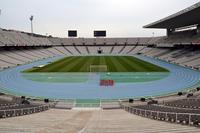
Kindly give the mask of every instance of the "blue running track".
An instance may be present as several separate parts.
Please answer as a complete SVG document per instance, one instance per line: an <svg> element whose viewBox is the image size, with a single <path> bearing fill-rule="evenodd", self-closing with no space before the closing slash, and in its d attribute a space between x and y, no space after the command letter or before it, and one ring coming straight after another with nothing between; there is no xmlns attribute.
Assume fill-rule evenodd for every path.
<svg viewBox="0 0 200 133"><path fill-rule="evenodd" d="M35 66L43 65L63 57L56 57L49 59L47 59L29 64L24 65L13 68L7 69L0 72L0 88L5 92L17 95L21 95L37 97L41 97L57 99L114 99L133 98L147 96L155 96L167 94L176 92L185 89L189 88L199 83L200 79L200 72L165 62L148 57L140 55L134 55L136 57L168 69L170 72L169 76L160 80L150 82L134 83L117 83L112 87L101 87L97 81L92 82L78 83L54 83L38 82L25 79L20 72L26 69L31 68ZM98 77L93 77L98 80Z"/></svg>

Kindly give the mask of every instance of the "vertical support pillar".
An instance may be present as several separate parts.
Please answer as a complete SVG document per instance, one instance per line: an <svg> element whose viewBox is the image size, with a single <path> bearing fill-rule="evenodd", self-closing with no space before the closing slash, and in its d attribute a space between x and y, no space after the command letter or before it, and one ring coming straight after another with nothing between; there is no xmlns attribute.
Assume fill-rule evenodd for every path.
<svg viewBox="0 0 200 133"><path fill-rule="evenodd" d="M16 110L14 108L14 112L13 115L15 118L16 114Z"/></svg>
<svg viewBox="0 0 200 133"><path fill-rule="evenodd" d="M167 36L170 37L168 36L172 35L172 33L176 30L174 29L169 29L171 28L167 29Z"/></svg>
<svg viewBox="0 0 200 133"><path fill-rule="evenodd" d="M191 123L191 114L189 114L189 126Z"/></svg>
<svg viewBox="0 0 200 133"><path fill-rule="evenodd" d="M23 114L23 110L22 108L20 114L21 112L21 117Z"/></svg>
<svg viewBox="0 0 200 133"><path fill-rule="evenodd" d="M159 112L157 110L157 120L159 120Z"/></svg>
<svg viewBox="0 0 200 133"><path fill-rule="evenodd" d="M200 35L200 24L198 24L197 27L197 34Z"/></svg>
<svg viewBox="0 0 200 133"><path fill-rule="evenodd" d="M6 118L6 111L4 109L4 118Z"/></svg>

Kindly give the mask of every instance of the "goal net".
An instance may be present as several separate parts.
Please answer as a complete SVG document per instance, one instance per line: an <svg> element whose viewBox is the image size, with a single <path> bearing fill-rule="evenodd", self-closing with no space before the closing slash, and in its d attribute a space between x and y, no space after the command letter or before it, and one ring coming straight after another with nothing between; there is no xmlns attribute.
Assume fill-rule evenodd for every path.
<svg viewBox="0 0 200 133"><path fill-rule="evenodd" d="M108 68L107 70L107 65L90 65L90 72L107 72Z"/></svg>

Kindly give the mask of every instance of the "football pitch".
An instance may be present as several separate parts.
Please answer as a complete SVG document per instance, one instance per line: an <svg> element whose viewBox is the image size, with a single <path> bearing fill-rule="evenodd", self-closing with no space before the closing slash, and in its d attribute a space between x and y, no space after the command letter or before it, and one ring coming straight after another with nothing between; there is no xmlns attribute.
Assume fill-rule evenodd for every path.
<svg viewBox="0 0 200 133"><path fill-rule="evenodd" d="M166 69L150 63L131 56L69 56L48 64L42 67L36 67L23 71L26 72L168 72L168 70Z"/></svg>

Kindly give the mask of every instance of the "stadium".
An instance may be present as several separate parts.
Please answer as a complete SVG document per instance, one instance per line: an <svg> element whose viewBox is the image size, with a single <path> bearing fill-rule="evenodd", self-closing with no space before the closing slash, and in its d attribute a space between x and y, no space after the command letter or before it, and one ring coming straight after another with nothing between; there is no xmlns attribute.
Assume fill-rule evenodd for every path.
<svg viewBox="0 0 200 133"><path fill-rule="evenodd" d="M4 133L25 132L38 132L42 133L46 132L89 133L97 132L98 133L130 133L134 132L157 133L161 132L180 133L189 132L196 133L200 132L200 36L200 2L167 17L144 26L144 28L166 29L168 35L155 37L124 37L110 38L106 37L106 31L94 31L94 38L87 38L77 37L77 30L68 30L68 38L56 37L15 30L11 30L0 28L0 132Z"/></svg>

